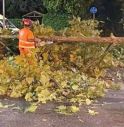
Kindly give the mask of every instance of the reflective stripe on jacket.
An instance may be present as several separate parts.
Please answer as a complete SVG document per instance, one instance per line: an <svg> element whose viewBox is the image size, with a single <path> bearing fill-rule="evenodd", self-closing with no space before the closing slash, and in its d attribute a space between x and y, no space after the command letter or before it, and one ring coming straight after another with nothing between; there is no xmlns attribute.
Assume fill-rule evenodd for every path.
<svg viewBox="0 0 124 127"><path fill-rule="evenodd" d="M19 48L35 48L35 42L29 41L30 40L34 40L34 36L32 31L28 28L24 28L20 30L19 33Z"/></svg>

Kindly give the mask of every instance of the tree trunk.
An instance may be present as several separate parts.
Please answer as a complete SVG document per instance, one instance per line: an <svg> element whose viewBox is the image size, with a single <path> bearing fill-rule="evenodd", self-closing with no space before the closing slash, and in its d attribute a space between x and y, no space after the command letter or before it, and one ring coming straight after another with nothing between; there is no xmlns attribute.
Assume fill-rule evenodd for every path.
<svg viewBox="0 0 124 127"><path fill-rule="evenodd" d="M108 37L80 37L82 38L78 37L63 37L57 36L49 37L45 36L47 37L43 36L38 36L36 37L43 41L52 41L56 43L76 43L80 42L85 43L95 43L100 44L100 43L104 44L108 43L109 44L113 43L118 44L124 43L124 37L114 37L116 36ZM11 39L16 38L18 37L14 36L0 36L0 40L1 39L13 38Z"/></svg>
<svg viewBox="0 0 124 127"><path fill-rule="evenodd" d="M81 37L83 38L75 37L60 37L56 36L50 37L45 37L39 36L37 37L43 41L52 41L56 43L66 43L64 42L71 43L76 43L80 42L85 43L98 43L96 44L101 43L105 44L103 43L110 43L108 44L112 43L121 44L119 43L124 43L124 37L113 37L115 36L111 37Z"/></svg>

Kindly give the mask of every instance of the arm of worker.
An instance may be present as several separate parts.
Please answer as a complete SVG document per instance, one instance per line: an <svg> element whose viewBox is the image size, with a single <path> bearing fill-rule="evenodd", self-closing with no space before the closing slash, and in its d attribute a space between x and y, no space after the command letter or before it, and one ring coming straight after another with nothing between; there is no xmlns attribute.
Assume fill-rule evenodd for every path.
<svg viewBox="0 0 124 127"><path fill-rule="evenodd" d="M36 44L34 35L32 31L28 31L27 37L27 41L32 45L35 47L36 47Z"/></svg>
<svg viewBox="0 0 124 127"><path fill-rule="evenodd" d="M41 39L35 38L34 39L32 38L33 39L29 38L28 41L29 42L34 44L36 48L37 47L40 47L45 45L46 43L45 42L40 40Z"/></svg>

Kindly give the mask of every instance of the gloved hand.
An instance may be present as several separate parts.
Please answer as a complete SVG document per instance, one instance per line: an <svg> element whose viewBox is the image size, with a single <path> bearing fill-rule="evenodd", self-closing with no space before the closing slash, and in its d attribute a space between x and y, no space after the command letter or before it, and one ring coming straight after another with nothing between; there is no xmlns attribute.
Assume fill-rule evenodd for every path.
<svg viewBox="0 0 124 127"><path fill-rule="evenodd" d="M45 42L38 38L35 38L35 46L38 47L46 45L45 44Z"/></svg>
<svg viewBox="0 0 124 127"><path fill-rule="evenodd" d="M36 46L39 47L46 45L45 41L42 41L38 42Z"/></svg>
<svg viewBox="0 0 124 127"><path fill-rule="evenodd" d="M48 44L52 44L54 42L52 41L42 41L41 39L37 38L35 38L36 46L36 47L40 47L45 45Z"/></svg>

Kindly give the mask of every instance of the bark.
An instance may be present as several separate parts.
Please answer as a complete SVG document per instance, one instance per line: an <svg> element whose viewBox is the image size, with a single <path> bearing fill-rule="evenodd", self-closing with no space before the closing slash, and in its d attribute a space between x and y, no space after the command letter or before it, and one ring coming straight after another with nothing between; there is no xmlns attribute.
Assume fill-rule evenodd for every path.
<svg viewBox="0 0 124 127"><path fill-rule="evenodd" d="M38 36L38 38L44 41L52 41L58 43L66 43L64 42L71 43L76 43L80 42L85 43L98 43L96 44L100 43L104 43L102 44L106 43L110 43L108 44L112 43L121 44L119 43L124 43L124 37L113 37L115 36L111 37L81 37L83 38L75 37L60 37L56 36L50 37L44 37Z"/></svg>

